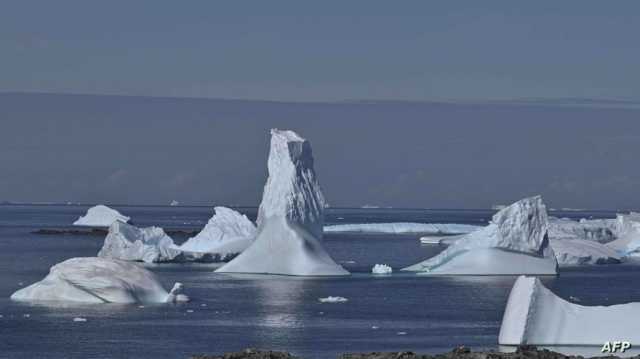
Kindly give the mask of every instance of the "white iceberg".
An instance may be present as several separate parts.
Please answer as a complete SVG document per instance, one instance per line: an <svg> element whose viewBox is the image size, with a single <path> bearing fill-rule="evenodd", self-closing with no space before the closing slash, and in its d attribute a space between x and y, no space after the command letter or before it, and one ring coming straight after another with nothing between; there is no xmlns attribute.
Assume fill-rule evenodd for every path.
<svg viewBox="0 0 640 359"><path fill-rule="evenodd" d="M381 275L390 274L392 273L392 267L389 266L384 264L375 264L372 269L372 273Z"/></svg>
<svg viewBox="0 0 640 359"><path fill-rule="evenodd" d="M445 234L466 234L482 228L481 226L462 224L421 223L400 222L394 223L376 223L354 224L349 224L329 225L324 227L324 233L371 233L394 234L413 234L417 233L424 234L440 235Z"/></svg>
<svg viewBox="0 0 640 359"><path fill-rule="evenodd" d="M99 257L132 261L143 261L148 263L165 262L173 261L181 254L180 251L173 248L174 244L173 240L164 232L162 228L157 227L139 228L116 220L109 228L109 231L105 239L103 246L98 254Z"/></svg>
<svg viewBox="0 0 640 359"><path fill-rule="evenodd" d="M543 285L538 278L521 276L517 279L510 293L499 334L499 345L596 345L601 346L606 342L614 340L624 340L633 343L640 342L640 326L636 318L640 315L640 303L632 303L607 306L584 306L572 303L558 297Z"/></svg>
<svg viewBox="0 0 640 359"><path fill-rule="evenodd" d="M63 301L93 303L161 303L188 299L181 292L182 285L170 295L162 286L153 273L134 263L116 260L94 257L86 257L84 258L73 258L53 266L47 276L41 281L19 290L12 295L11 299L17 301Z"/></svg>
<svg viewBox="0 0 640 359"><path fill-rule="evenodd" d="M338 296L328 296L330 297L321 298L317 299L322 303L336 303L347 302L348 300L347 298Z"/></svg>
<svg viewBox="0 0 640 359"><path fill-rule="evenodd" d="M606 244L608 247L613 249L621 255L635 257L640 256L640 213L632 213L626 214L618 214L615 223L615 228L617 239Z"/></svg>
<svg viewBox="0 0 640 359"><path fill-rule="evenodd" d="M257 232L256 226L244 215L230 208L218 206L214 208L215 214L208 222L202 231L179 246L173 246L178 250L184 252L187 257L199 259L210 257L209 260L220 261L226 260L242 252L252 244Z"/></svg>
<svg viewBox="0 0 640 359"><path fill-rule="evenodd" d="M452 242L450 246L436 256L419 263L402 270L421 272L425 274L484 275L551 274L555 275L557 271L557 263L547 236L548 223L546 209L539 195L521 200L501 210L493 216L491 223L486 227L470 233Z"/></svg>
<svg viewBox="0 0 640 359"><path fill-rule="evenodd" d="M616 219L583 219L576 221L566 218L561 218L549 217L549 238L553 240L576 239L593 241L601 243L606 243L615 240L617 236Z"/></svg>
<svg viewBox="0 0 640 359"><path fill-rule="evenodd" d="M314 171L311 144L292 131L284 131L273 129L271 133L271 142L268 163L268 176L258 214L258 233L252 245L231 261L217 270L217 272L236 273L257 273L310 276L317 275L346 275L350 274L344 268L335 263L323 247L321 242L323 230L324 210L324 198Z"/></svg>
<svg viewBox="0 0 640 359"><path fill-rule="evenodd" d="M86 214L73 223L74 226L101 227L105 228L111 226L111 224L117 221L124 222L129 222L130 218L121 214L116 210L110 208L104 205L98 205L88 209Z"/></svg>
<svg viewBox="0 0 640 359"><path fill-rule="evenodd" d="M622 257L613 249L603 244L593 241L581 239L567 239L557 240L551 239L550 244L560 267L568 266L606 264L613 264L622 262Z"/></svg>

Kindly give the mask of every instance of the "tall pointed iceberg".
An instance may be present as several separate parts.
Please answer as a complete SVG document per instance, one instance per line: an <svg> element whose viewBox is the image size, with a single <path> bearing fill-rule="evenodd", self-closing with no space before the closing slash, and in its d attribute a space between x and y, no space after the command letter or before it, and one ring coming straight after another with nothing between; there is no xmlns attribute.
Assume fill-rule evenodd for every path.
<svg viewBox="0 0 640 359"><path fill-rule="evenodd" d="M257 218L258 232L253 244L233 260L216 271L226 273L255 273L312 276L332 276L350 274L345 269L335 263L323 247L321 242L323 230L324 210L324 199L314 169L314 162L310 143L292 131L272 129L268 168L269 175L264 191Z"/></svg>
<svg viewBox="0 0 640 359"><path fill-rule="evenodd" d="M421 272L425 274L484 275L550 274L557 274L557 263L547 235L548 223L546 208L540 196L523 199L501 210L494 215L490 224L457 240L442 252L435 256L419 263L402 270Z"/></svg>
<svg viewBox="0 0 640 359"><path fill-rule="evenodd" d="M540 345L602 345L606 342L613 340L623 340L635 343L640 341L640 325L636 319L640 314L640 303L631 303L606 306L584 306L571 303L557 296L543 285L539 278L521 276L516 281L509 296L502 322L499 335L499 345L519 345L523 344Z"/></svg>

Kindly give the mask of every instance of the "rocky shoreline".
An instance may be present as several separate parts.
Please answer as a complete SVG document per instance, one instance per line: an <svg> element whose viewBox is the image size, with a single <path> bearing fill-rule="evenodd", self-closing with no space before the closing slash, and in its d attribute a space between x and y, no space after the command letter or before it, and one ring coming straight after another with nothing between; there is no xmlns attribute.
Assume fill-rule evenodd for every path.
<svg viewBox="0 0 640 359"><path fill-rule="evenodd" d="M436 354L419 354L411 352L382 352L360 353L349 353L340 355L337 359L583 359L583 357L563 354L544 349L538 349L534 346L520 346L513 352L508 353L504 352L491 351L485 352L474 352L465 347L459 347L448 353ZM286 352L255 350L257 349L247 349L243 351L227 353L219 355L202 355L192 356L191 359L303 359ZM593 357L592 359L602 358L613 359L621 358L613 355L604 356ZM631 357L633 359L640 359L640 355Z"/></svg>

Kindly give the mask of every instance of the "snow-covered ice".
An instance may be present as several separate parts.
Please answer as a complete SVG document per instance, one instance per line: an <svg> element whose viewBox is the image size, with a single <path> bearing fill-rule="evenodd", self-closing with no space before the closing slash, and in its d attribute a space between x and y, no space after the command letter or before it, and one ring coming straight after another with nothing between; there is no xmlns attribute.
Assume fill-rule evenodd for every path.
<svg viewBox="0 0 640 359"><path fill-rule="evenodd" d="M135 263L95 257L81 257L67 260L51 267L49 274L42 280L27 287L16 291L10 298L16 301L61 301L95 303L162 303L171 301L175 299L162 286L154 274Z"/></svg>
<svg viewBox="0 0 640 359"><path fill-rule="evenodd" d="M389 266L384 264L375 264L372 268L372 273L375 274L383 275L386 274L391 274L392 272L392 267Z"/></svg>
<svg viewBox="0 0 640 359"><path fill-rule="evenodd" d="M217 270L217 272L238 273L260 273L294 275L349 275L347 271L335 262L324 249L321 242L323 230L324 210L324 199L314 170L311 144L294 132L274 129L271 133L271 140L268 167L269 174L258 213L258 231L255 241L244 251L234 259Z"/></svg>
<svg viewBox="0 0 640 359"><path fill-rule="evenodd" d="M218 206L214 208L215 212L214 216L210 219L202 231L179 246L174 247L183 252L189 257L194 257L198 259L205 257L211 257L211 260L223 261L242 252L252 244L256 236L257 232L256 226L244 215L230 208Z"/></svg>
<svg viewBox="0 0 640 359"><path fill-rule="evenodd" d="M328 296L330 297L319 298L318 300L322 303L336 303L347 302L348 300L347 298L338 296Z"/></svg>
<svg viewBox="0 0 640 359"><path fill-rule="evenodd" d="M557 296L544 286L538 278L521 276L516 281L509 296L499 335L499 345L519 345L523 344L538 345L596 345L601 346L606 342L614 340L623 340L633 343L640 342L640 325L637 320L640 313L640 302L607 306L583 306L569 302Z"/></svg>
<svg viewBox="0 0 640 359"><path fill-rule="evenodd" d="M523 199L501 210L493 216L491 223L486 227L470 233L453 242L443 251L436 256L419 263L403 269L403 270L420 272L424 274L487 275L538 274L557 274L557 263L547 236L548 219L545 206L540 196Z"/></svg>
<svg viewBox="0 0 640 359"><path fill-rule="evenodd" d="M615 219L583 219L579 221L575 221L567 218L561 218L549 217L549 238L552 240L577 239L582 240L588 240L603 243L609 242L615 239L617 235Z"/></svg>
<svg viewBox="0 0 640 359"><path fill-rule="evenodd" d="M563 239L559 240L551 239L550 244L552 249L560 266L592 265L597 264L608 264L621 263L622 257L616 251L606 245L593 241L581 239Z"/></svg>
<svg viewBox="0 0 640 359"><path fill-rule="evenodd" d="M462 224L421 223L401 222L393 223L376 223L354 224L349 224L329 225L324 227L324 233L371 233L394 234L411 234L415 233L436 235L447 234L466 234L482 228L481 226Z"/></svg>
<svg viewBox="0 0 640 359"><path fill-rule="evenodd" d="M143 261L148 263L165 262L173 261L180 255L180 251L173 248L174 244L173 240L166 234L162 228L157 227L139 228L116 220L109 228L109 231L105 239L103 246L98 254L99 257L132 261Z"/></svg>
<svg viewBox="0 0 640 359"><path fill-rule="evenodd" d="M615 230L617 235L617 239L606 244L610 248L611 248L623 256L631 256L633 257L640 256L640 213L635 213L633 212L628 214L618 214L616 219Z"/></svg>
<svg viewBox="0 0 640 359"><path fill-rule="evenodd" d="M75 226L98 227L102 227L106 228L116 221L127 222L130 220L130 217L125 216L120 213L116 210L110 208L104 205L98 205L88 209L86 214L78 219L72 224Z"/></svg>

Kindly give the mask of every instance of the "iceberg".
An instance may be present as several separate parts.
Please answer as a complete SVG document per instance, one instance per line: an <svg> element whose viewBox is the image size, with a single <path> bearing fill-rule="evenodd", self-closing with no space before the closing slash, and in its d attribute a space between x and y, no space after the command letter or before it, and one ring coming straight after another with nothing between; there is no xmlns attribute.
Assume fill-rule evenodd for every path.
<svg viewBox="0 0 640 359"><path fill-rule="evenodd" d="M601 346L606 342L613 340L624 340L634 343L640 341L640 326L636 319L640 314L640 303L632 303L607 306L584 306L572 303L558 297L543 285L538 278L521 276L516 281L509 296L502 322L499 335L499 345L596 345Z"/></svg>
<svg viewBox="0 0 640 359"><path fill-rule="evenodd" d="M268 161L268 176L258 214L256 239L246 250L216 271L224 273L254 273L313 276L349 275L347 271L335 262L324 249L321 242L323 231L324 209L324 198L314 170L311 144L294 132L272 129L271 135L270 151Z"/></svg>
<svg viewBox="0 0 640 359"><path fill-rule="evenodd" d="M390 266L383 264L375 264L373 268L372 269L372 273L375 274L381 275L390 274L392 273L392 269Z"/></svg>
<svg viewBox="0 0 640 359"><path fill-rule="evenodd" d="M550 246L547 234L548 220L545 206L540 196L523 199L501 210L494 215L489 225L451 242L450 246L436 256L402 270L409 271L415 271L425 274L480 275L509 275L526 274L555 275L557 271L557 262Z"/></svg>
<svg viewBox="0 0 640 359"><path fill-rule="evenodd" d="M317 299L322 303L338 303L347 302L348 300L347 298L338 296L328 296L330 297L321 298Z"/></svg>
<svg viewBox="0 0 640 359"><path fill-rule="evenodd" d="M252 244L257 232L256 226L244 215L230 208L218 206L214 208L215 214L209 221L202 231L179 246L174 246L175 249L181 251L188 257L198 259L209 257L213 260L218 261L225 261L242 252Z"/></svg>
<svg viewBox="0 0 640 359"><path fill-rule="evenodd" d="M551 239L550 244L560 267L583 265L608 264L615 264L622 262L622 257L613 249L603 244L593 241L581 239L567 239L557 240Z"/></svg>
<svg viewBox="0 0 640 359"><path fill-rule="evenodd" d="M178 285L179 289L172 290L172 295L165 290L153 273L134 263L116 260L94 257L81 257L67 260L51 267L49 274L41 281L19 290L12 295L11 299L17 301L62 301L92 303L162 303L188 299L182 292L182 285Z"/></svg>
<svg viewBox="0 0 640 359"><path fill-rule="evenodd" d="M618 214L615 223L615 228L617 235L617 239L606 244L610 248L614 250L621 255L635 257L640 256L640 213L632 212L628 214Z"/></svg>
<svg viewBox="0 0 640 359"><path fill-rule="evenodd" d="M354 224L349 224L329 225L324 227L324 233L376 233L389 234L413 234L417 233L424 234L440 235L447 234L466 234L483 227L474 225L458 224L423 223L397 222L395 223L376 223Z"/></svg>
<svg viewBox="0 0 640 359"><path fill-rule="evenodd" d="M593 241L604 243L610 242L616 239L617 234L616 223L616 219L583 219L576 221L566 218L561 218L549 217L549 238L552 240L577 239Z"/></svg>
<svg viewBox="0 0 640 359"><path fill-rule="evenodd" d="M105 239L103 246L99 252L98 257L124 260L131 261L141 261L149 263L166 262L174 261L180 255L180 251L173 248L174 244L173 240L166 234L162 228L157 227L139 228L116 220L109 228L109 231Z"/></svg>
<svg viewBox="0 0 640 359"><path fill-rule="evenodd" d="M129 222L130 218L121 214L116 210L110 208L104 205L98 205L88 209L87 213L83 216L82 216L72 224L75 226L100 227L105 228L109 227L113 223L117 221L124 222Z"/></svg>

